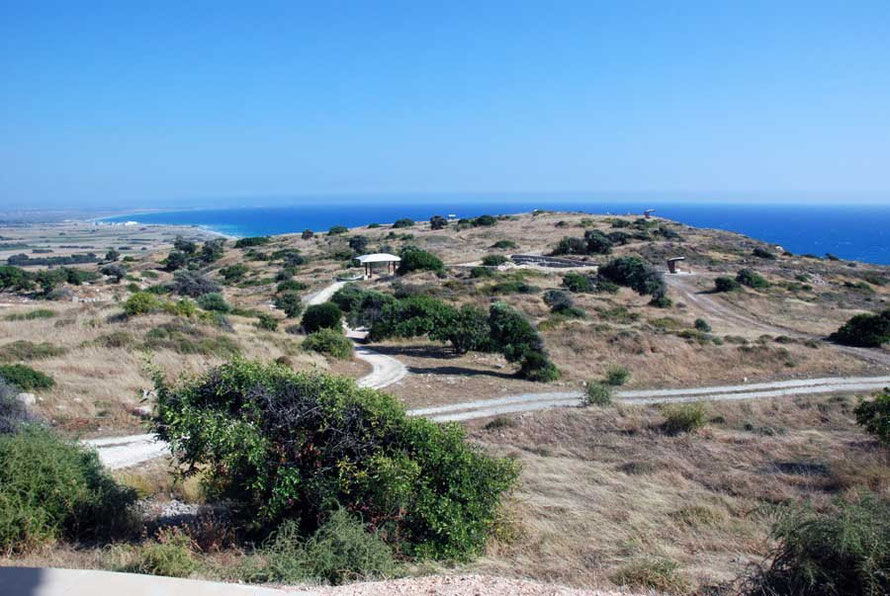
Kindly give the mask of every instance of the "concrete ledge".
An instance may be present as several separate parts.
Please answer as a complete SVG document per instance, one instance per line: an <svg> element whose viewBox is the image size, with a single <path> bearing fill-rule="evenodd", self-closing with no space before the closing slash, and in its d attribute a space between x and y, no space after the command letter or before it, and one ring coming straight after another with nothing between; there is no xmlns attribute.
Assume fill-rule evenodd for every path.
<svg viewBox="0 0 890 596"><path fill-rule="evenodd" d="M92 570L14 567L0 567L0 593L5 596L220 596L314 596L315 592L303 591L287 591L271 588L239 584L214 582Z"/></svg>

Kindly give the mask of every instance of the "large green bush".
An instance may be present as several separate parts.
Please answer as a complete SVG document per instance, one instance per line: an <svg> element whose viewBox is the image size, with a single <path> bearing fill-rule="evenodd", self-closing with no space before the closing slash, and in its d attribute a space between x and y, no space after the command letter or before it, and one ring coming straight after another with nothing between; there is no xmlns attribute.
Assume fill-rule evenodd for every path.
<svg viewBox="0 0 890 596"><path fill-rule="evenodd" d="M876 394L872 400L867 400L863 401L855 408L854 412L856 416L857 423L861 426L868 432L876 437L883 443L890 445L890 389L886 388L881 392Z"/></svg>
<svg viewBox="0 0 890 596"><path fill-rule="evenodd" d="M130 529L132 520L130 506L136 498L131 491L120 487L104 472L95 453L83 447L56 437L50 430L28 423L16 433L0 435L0 552L23 551L57 539L86 539L110 536L117 532Z"/></svg>
<svg viewBox="0 0 890 596"><path fill-rule="evenodd" d="M750 269L745 268L740 270L739 270L736 276L736 281L741 284L756 289L765 288L769 286L769 282L760 274Z"/></svg>
<svg viewBox="0 0 890 596"><path fill-rule="evenodd" d="M415 271L431 271L440 274L444 274L444 264L437 256L427 251L413 247L404 250L401 254L401 260L397 272L400 276Z"/></svg>
<svg viewBox="0 0 890 596"><path fill-rule="evenodd" d="M296 292L286 291L275 297L274 302L275 307L283 311L288 318L294 318L300 316L303 310L303 303L301 298Z"/></svg>
<svg viewBox="0 0 890 596"><path fill-rule="evenodd" d="M302 344L302 349L328 355L334 358L347 360L351 358L353 354L353 343L339 330L323 328L308 335Z"/></svg>
<svg viewBox="0 0 890 596"><path fill-rule="evenodd" d="M161 303L155 295L147 292L136 292L129 297L124 303L123 307L126 314L130 316L135 316L155 312L161 308Z"/></svg>
<svg viewBox="0 0 890 596"><path fill-rule="evenodd" d="M736 280L730 277L721 276L714 279L714 291L719 293L735 291L739 290L741 288L741 284Z"/></svg>
<svg viewBox="0 0 890 596"><path fill-rule="evenodd" d="M863 494L858 502L850 503L839 500L828 510L818 511L807 505L785 509L772 529L772 539L778 542L769 566L759 572L746 583L745 592L751 594L777 595L876 596L890 593L890 503L873 495Z"/></svg>
<svg viewBox="0 0 890 596"><path fill-rule="evenodd" d="M879 347L884 344L890 342L890 310L886 310L879 314L860 314L853 317L829 337L833 341L846 345L864 347Z"/></svg>
<svg viewBox="0 0 890 596"><path fill-rule="evenodd" d="M0 365L0 379L20 388L21 390L28 391L46 389L53 387L55 383L54 379L50 376L25 365L19 364L12 364L10 365Z"/></svg>
<svg viewBox="0 0 890 596"><path fill-rule="evenodd" d="M467 442L459 425L438 425L420 417L410 418L396 399L375 390L358 388L353 380L316 373L295 372L283 366L236 360L178 386L170 386L157 374L158 412L155 428L161 438L170 442L174 454L190 471L202 467L208 496L229 501L235 518L246 529L262 535L286 520L295 520L302 535L308 536L338 509L360 512L365 523L378 529L381 537L413 556L462 559L480 552L495 522L502 495L513 485L518 472L513 462L487 456Z"/></svg>
<svg viewBox="0 0 890 596"><path fill-rule="evenodd" d="M569 272L562 278L562 285L571 292L578 293L590 292L594 291L596 284L594 279L589 276L576 272Z"/></svg>
<svg viewBox="0 0 890 596"><path fill-rule="evenodd" d="M548 358L544 349L543 341L534 326L517 311L504 302L496 302L489 309L489 324L492 349L502 353L509 362L516 362L520 364L520 375L535 381L551 381L559 376L559 371Z"/></svg>
<svg viewBox="0 0 890 596"><path fill-rule="evenodd" d="M334 302L326 302L321 304L309 306L306 310L301 320L302 325L306 333L312 333L322 329L340 329L342 323L343 313L339 307Z"/></svg>
<svg viewBox="0 0 890 596"><path fill-rule="evenodd" d="M449 342L457 354L463 354L470 351L485 352L492 351L493 347L490 338L490 330L488 322L488 313L477 307L470 305L465 305L452 314L450 320L445 324L441 325L429 333L430 339Z"/></svg>
<svg viewBox="0 0 890 596"><path fill-rule="evenodd" d="M619 285L633 288L638 294L652 296L653 300L659 301L665 297L667 292L667 286L662 274L638 257L634 256L616 258L604 265L598 271L600 277Z"/></svg>

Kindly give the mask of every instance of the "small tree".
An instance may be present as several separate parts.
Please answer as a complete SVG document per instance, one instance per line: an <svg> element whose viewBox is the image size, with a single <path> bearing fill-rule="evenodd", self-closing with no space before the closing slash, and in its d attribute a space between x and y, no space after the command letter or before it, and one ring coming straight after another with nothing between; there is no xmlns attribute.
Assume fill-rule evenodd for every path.
<svg viewBox="0 0 890 596"><path fill-rule="evenodd" d="M415 223L412 219L408 218L399 218L392 224L392 228L398 229L401 228L405 228L410 227L415 225Z"/></svg>
<svg viewBox="0 0 890 596"><path fill-rule="evenodd" d="M564 237L559 242L556 248L552 251L552 255L556 256L563 255L587 255L587 244L582 238Z"/></svg>
<svg viewBox="0 0 890 596"><path fill-rule="evenodd" d="M577 272L571 272L562 277L562 285L571 292L575 293L592 292L595 288L595 281L590 277Z"/></svg>
<svg viewBox="0 0 890 596"><path fill-rule="evenodd" d="M890 445L890 389L885 388L882 392L876 394L872 400L864 400L854 410L858 424L885 444Z"/></svg>
<svg viewBox="0 0 890 596"><path fill-rule="evenodd" d="M491 267L492 266L498 266L506 263L510 260L508 258L502 255L485 255L482 259L482 265Z"/></svg>
<svg viewBox="0 0 890 596"><path fill-rule="evenodd" d="M397 272L400 276L415 271L432 271L439 274L444 274L444 264L437 256L427 251L414 247L403 249L401 256L401 260Z"/></svg>
<svg viewBox="0 0 890 596"><path fill-rule="evenodd" d="M533 326L519 313L504 302L496 302L490 307L489 320L492 348L502 353L509 362L518 362L520 366L520 375L531 380L548 381L558 377L559 371L548 359L543 345L543 341Z"/></svg>
<svg viewBox="0 0 890 596"><path fill-rule="evenodd" d="M196 298L205 294L219 292L220 286L201 273L193 271L178 271L174 273L173 284L174 292L180 295Z"/></svg>
<svg viewBox="0 0 890 596"><path fill-rule="evenodd" d="M296 318L303 312L303 304L299 295L295 292L284 292L275 298L274 303L277 308L283 311L288 318Z"/></svg>
<svg viewBox="0 0 890 596"><path fill-rule="evenodd" d="M833 341L846 345L864 347L879 347L884 344L890 342L890 310L886 310L879 314L860 314L853 317L829 337Z"/></svg>
<svg viewBox="0 0 890 596"><path fill-rule="evenodd" d="M258 314L256 325L260 329L270 331L275 331L278 329L279 321L274 316L264 313Z"/></svg>
<svg viewBox="0 0 890 596"><path fill-rule="evenodd" d="M448 220L444 217L440 215L434 215L430 220L430 226L432 230L439 230L445 228L448 224Z"/></svg>
<svg viewBox="0 0 890 596"><path fill-rule="evenodd" d="M756 272L750 269L745 268L738 271L736 278L736 281L743 285L753 288L765 288L769 286L769 282L762 276Z"/></svg>
<svg viewBox="0 0 890 596"><path fill-rule="evenodd" d="M773 260L778 259L776 255L770 251L764 248L760 247L755 247L752 252L752 255L756 257L769 260Z"/></svg>
<svg viewBox="0 0 890 596"><path fill-rule="evenodd" d="M483 352L491 350L490 331L487 312L479 308L471 305L464 305L456 314L448 324L440 326L429 334L430 339L450 342L456 353L462 354L472 351Z"/></svg>
<svg viewBox="0 0 890 596"><path fill-rule="evenodd" d="M587 230L584 235L584 237L586 244L586 250L588 254L610 254L612 251L612 242L609 237L599 230Z"/></svg>
<svg viewBox="0 0 890 596"><path fill-rule="evenodd" d="M723 276L715 278L714 282L715 283L714 290L716 292L729 292L738 290L742 287L735 279L728 277Z"/></svg>
<svg viewBox="0 0 890 596"><path fill-rule="evenodd" d="M230 312L231 308L220 293L216 292L201 295L197 300L198 305L203 309L208 311L224 313Z"/></svg>
<svg viewBox="0 0 890 596"><path fill-rule="evenodd" d="M112 263L104 266L101 270L102 274L111 278L112 278L113 283L119 283L126 275L126 270L122 267L116 263Z"/></svg>
<svg viewBox="0 0 890 596"><path fill-rule="evenodd" d="M316 235L315 234L312 230L308 229L306 229L301 233L301 237L303 240L307 240L312 238Z"/></svg>
<svg viewBox="0 0 890 596"><path fill-rule="evenodd" d="M306 333L312 333L321 329L340 329L342 325L343 312L334 302L326 302L321 304L309 306L303 315L301 322Z"/></svg>
<svg viewBox="0 0 890 596"><path fill-rule="evenodd" d="M187 266L188 262L188 256L183 251L174 250L169 253L165 261L165 269L168 271L175 271Z"/></svg>
<svg viewBox="0 0 890 596"><path fill-rule="evenodd" d="M348 228L344 226L338 225L329 227L328 235L332 236L336 235L340 235L348 233Z"/></svg>
<svg viewBox="0 0 890 596"><path fill-rule="evenodd" d="M694 323L694 328L699 331L705 333L711 333L712 329L709 323L705 319L701 318L697 318Z"/></svg>
<svg viewBox="0 0 890 596"><path fill-rule="evenodd" d="M350 249L356 254L360 254L365 252L369 244L369 240L366 236L358 235L350 238L348 244Z"/></svg>
<svg viewBox="0 0 890 596"><path fill-rule="evenodd" d="M174 249L181 252L189 256L194 255L196 252L197 248L195 243L187 240L181 236L177 236L174 241Z"/></svg>
<svg viewBox="0 0 890 596"><path fill-rule="evenodd" d="M113 262L118 260L120 256L120 252L113 248L107 251L105 255L105 259L104 260L109 262Z"/></svg>
<svg viewBox="0 0 890 596"><path fill-rule="evenodd" d="M200 259L203 263L208 264L215 262L223 256L224 252L225 238L216 238L205 242L202 247L200 255Z"/></svg>
<svg viewBox="0 0 890 596"><path fill-rule="evenodd" d="M495 226L498 222L497 218L491 215L486 214L477 217L472 220L472 225L475 227L490 227Z"/></svg>

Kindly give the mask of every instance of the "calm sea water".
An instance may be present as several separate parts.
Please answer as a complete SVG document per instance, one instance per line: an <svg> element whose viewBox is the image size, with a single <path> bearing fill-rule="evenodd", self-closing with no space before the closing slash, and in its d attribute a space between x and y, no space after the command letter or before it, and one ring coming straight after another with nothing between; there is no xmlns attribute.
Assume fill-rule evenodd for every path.
<svg viewBox="0 0 890 596"><path fill-rule="evenodd" d="M323 231L334 225L357 226L374 222L387 223L403 217L422 221L435 214L471 217L486 214L522 213L537 209L577 211L599 214L641 213L644 209L655 207L657 215L698 227L725 229L777 244L797 254L818 254L833 253L841 258L890 265L890 204L857 205L716 203L620 201L570 199L464 200L447 199L378 202L319 198L301 200L300 204L286 206L188 210L133 214L107 218L106 221L137 221L145 223L196 225L234 236L270 235L310 230Z"/></svg>

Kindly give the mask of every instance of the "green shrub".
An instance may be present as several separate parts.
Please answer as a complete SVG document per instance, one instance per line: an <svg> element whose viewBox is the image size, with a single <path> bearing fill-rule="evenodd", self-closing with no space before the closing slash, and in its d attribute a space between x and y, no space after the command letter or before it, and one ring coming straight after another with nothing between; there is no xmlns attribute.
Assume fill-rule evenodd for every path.
<svg viewBox="0 0 890 596"><path fill-rule="evenodd" d="M243 264L239 263L233 265L227 266L219 269L218 272L224 279L228 283L236 282L242 279L249 272L249 268Z"/></svg>
<svg viewBox="0 0 890 596"><path fill-rule="evenodd" d="M491 215L482 215L477 217L472 220L472 227L490 227L495 226L498 222L497 218Z"/></svg>
<svg viewBox="0 0 890 596"><path fill-rule="evenodd" d="M412 247L401 252L401 260L397 272L401 276L414 271L430 271L444 275L444 264L437 256L427 251Z"/></svg>
<svg viewBox="0 0 890 596"><path fill-rule="evenodd" d="M662 411L666 418L663 428L666 433L671 435L694 432L703 427L706 421L706 417L707 411L704 403L698 402L692 402L690 403L680 403L663 406Z"/></svg>
<svg viewBox="0 0 890 596"><path fill-rule="evenodd" d="M221 294L217 292L213 292L202 295L198 298L197 303L204 310L223 313L227 313L232 309Z"/></svg>
<svg viewBox="0 0 890 596"><path fill-rule="evenodd" d="M342 326L343 313L339 306L333 302L329 301L321 304L309 306L303 315L301 322L305 331L310 334L321 329L332 329L339 330Z"/></svg>
<svg viewBox="0 0 890 596"><path fill-rule="evenodd" d="M415 223L412 219L408 218L400 218L395 221L392 225L392 227L397 229L410 227L415 225Z"/></svg>
<svg viewBox="0 0 890 596"><path fill-rule="evenodd" d="M493 277L497 275L495 271L489 268L482 266L471 267L470 274L470 278L489 278Z"/></svg>
<svg viewBox="0 0 890 596"><path fill-rule="evenodd" d="M62 355L66 353L66 349L47 342L43 342L36 344L27 340L18 340L7 344L0 346L0 360L12 361L31 360L48 358Z"/></svg>
<svg viewBox="0 0 890 596"><path fill-rule="evenodd" d="M738 290L742 287L735 279L728 277L723 276L715 278L714 292L729 292Z"/></svg>
<svg viewBox="0 0 890 596"><path fill-rule="evenodd" d="M439 322L429 334L430 339L449 342L457 354L463 354L470 351L487 352L493 349L490 338L490 330L488 322L488 314L483 310L471 305L464 305L452 315L449 314L451 320Z"/></svg>
<svg viewBox="0 0 890 596"><path fill-rule="evenodd" d="M133 492L117 485L103 469L95 453L81 446L58 438L47 429L29 423L16 433L0 435L0 552L21 552L63 538L81 540L110 536L132 528L131 505L135 499Z"/></svg>
<svg viewBox="0 0 890 596"><path fill-rule="evenodd" d="M765 288L769 286L769 282L762 276L758 273L750 269L745 268L738 271L736 278L736 281L741 284L753 288Z"/></svg>
<svg viewBox="0 0 890 596"><path fill-rule="evenodd" d="M592 292L595 288L596 285L594 280L589 276L576 272L571 272L562 277L562 285L571 292L576 293Z"/></svg>
<svg viewBox="0 0 890 596"><path fill-rule="evenodd" d="M633 288L639 295L649 295L655 300L666 296L667 286L662 274L646 263L640 257L631 256L614 259L601 267L598 272L600 277L616 284Z"/></svg>
<svg viewBox="0 0 890 596"><path fill-rule="evenodd" d="M138 292L133 294L125 301L123 306L125 313L129 316L136 316L158 311L161 307L161 303L155 295L147 292Z"/></svg>
<svg viewBox="0 0 890 596"><path fill-rule="evenodd" d="M323 328L308 335L302 344L303 349L328 355L334 358L346 360L350 359L353 354L353 343L339 331L334 329Z"/></svg>
<svg viewBox="0 0 890 596"><path fill-rule="evenodd" d="M862 401L854 410L857 422L861 426L868 432L876 437L883 443L890 445L890 389L885 388L882 392L875 394L874 399Z"/></svg>
<svg viewBox="0 0 890 596"><path fill-rule="evenodd" d="M0 435L15 433L19 431L24 423L31 421L31 417L25 404L16 397L20 389L0 378Z"/></svg>
<svg viewBox="0 0 890 596"><path fill-rule="evenodd" d="M16 313L6 316L4 319L8 321L24 321L51 318L55 316L56 312L48 309L37 309L23 313Z"/></svg>
<svg viewBox="0 0 890 596"><path fill-rule="evenodd" d="M457 425L439 425L419 417L408 417L396 399L375 390L358 388L353 380L316 373L295 372L281 365L236 360L173 388L165 384L162 374L157 374L158 414L155 430L168 442L181 464L202 467L208 496L228 500L235 520L262 536L285 520L294 520L306 536L339 509L360 511L388 542L397 543L402 552L411 556L463 559L480 552L495 523L502 496L514 483L518 470L513 462L486 456L466 441L463 429Z"/></svg>
<svg viewBox="0 0 890 596"><path fill-rule="evenodd" d="M752 252L753 256L769 260L773 260L778 259L776 255L770 251L761 247L755 247Z"/></svg>
<svg viewBox="0 0 890 596"><path fill-rule="evenodd" d="M530 294L540 291L539 287L528 283L522 280L506 280L508 281L499 282L493 285L489 289L490 294Z"/></svg>
<svg viewBox="0 0 890 596"><path fill-rule="evenodd" d="M54 386L55 382L52 377L21 364L13 364L11 365L0 365L0 378L24 391L48 389Z"/></svg>
<svg viewBox="0 0 890 596"><path fill-rule="evenodd" d="M551 254L555 256L566 255L587 255L587 244L582 238L563 237L558 243L556 247Z"/></svg>
<svg viewBox="0 0 890 596"><path fill-rule="evenodd" d="M864 347L879 347L884 344L890 342L890 310L886 310L879 314L863 314L855 315L829 337L833 341L846 345Z"/></svg>
<svg viewBox="0 0 890 596"><path fill-rule="evenodd" d="M120 571L158 576L185 578L189 576L198 569L199 564L192 551L193 546L190 538L184 533L175 529L159 531L156 541L149 542L138 546L133 554L133 559L129 564L119 567Z"/></svg>
<svg viewBox="0 0 890 596"><path fill-rule="evenodd" d="M328 235L340 235L348 233L348 228L344 226L337 225L329 227Z"/></svg>
<svg viewBox="0 0 890 596"><path fill-rule="evenodd" d="M495 267L503 264L508 262L510 260L508 258L502 255L487 255L482 258L482 265L489 267Z"/></svg>
<svg viewBox="0 0 890 596"><path fill-rule="evenodd" d="M296 318L303 312L303 303L299 295L295 292L289 292L291 291L282 293L275 297L274 302L275 307L283 311L288 318Z"/></svg>
<svg viewBox="0 0 890 596"><path fill-rule="evenodd" d="M620 386L625 384L630 378L631 374L628 368L618 365L616 365L609 368L606 372L605 380L608 385L615 386Z"/></svg>
<svg viewBox="0 0 890 596"><path fill-rule="evenodd" d="M196 326L181 322L170 322L158 326L147 332L145 336L145 347L154 350L167 349L182 354L191 354L212 355L222 357L230 357L240 353L240 347L232 338L223 335L217 336L209 336Z"/></svg>
<svg viewBox="0 0 890 596"><path fill-rule="evenodd" d="M586 404L597 406L609 406L612 402L612 395L613 389L610 384L596 381L589 381L586 387L585 398Z"/></svg>
<svg viewBox="0 0 890 596"><path fill-rule="evenodd" d="M520 376L534 380L553 380L559 375L559 371L549 360L544 349L543 341L535 328L517 311L505 303L496 301L489 309L489 321L491 349L502 353L509 362L518 362L520 366Z"/></svg>
<svg viewBox="0 0 890 596"><path fill-rule="evenodd" d="M701 318L697 318L694 323L694 328L698 331L705 333L711 333L712 329L709 323L705 319Z"/></svg>
<svg viewBox="0 0 890 596"><path fill-rule="evenodd" d="M234 244L234 248L249 248L267 245L271 242L271 238L264 236L257 237L246 237L238 239Z"/></svg>
<svg viewBox="0 0 890 596"><path fill-rule="evenodd" d="M351 582L392 576L396 568L392 550L379 536L366 531L362 523L342 509L333 512L328 520L307 540L302 537L298 526L292 521L285 521L260 551L267 563L249 580L267 582L298 583L307 581L324 582L336 585Z"/></svg>
<svg viewBox="0 0 890 596"><path fill-rule="evenodd" d="M271 315L265 313L261 313L257 315L257 319L256 326L260 329L268 331L277 331L279 323L278 319Z"/></svg>
<svg viewBox="0 0 890 596"><path fill-rule="evenodd" d="M839 499L828 511L817 511L808 505L787 508L781 512L771 532L771 538L777 542L770 565L756 573L748 582L746 593L757 594L795 594L870 596L890 593L890 503L870 494L862 494L858 502L847 503Z"/></svg>
<svg viewBox="0 0 890 596"><path fill-rule="evenodd" d="M497 249L514 249L518 247L517 243L511 240L505 240L500 240L494 243L490 248Z"/></svg>
<svg viewBox="0 0 890 596"><path fill-rule="evenodd" d="M278 284L276 291L279 293L291 291L292 292L296 292L305 290L309 287L306 283L295 280L286 280Z"/></svg>
<svg viewBox="0 0 890 596"><path fill-rule="evenodd" d="M433 230L437 230L444 229L448 224L448 220L444 217L440 215L435 215L430 218L430 228Z"/></svg>
<svg viewBox="0 0 890 596"><path fill-rule="evenodd" d="M202 274L195 271L186 271L175 271L173 281L173 291L178 295L196 298L209 293L216 293L220 291L220 286Z"/></svg>

